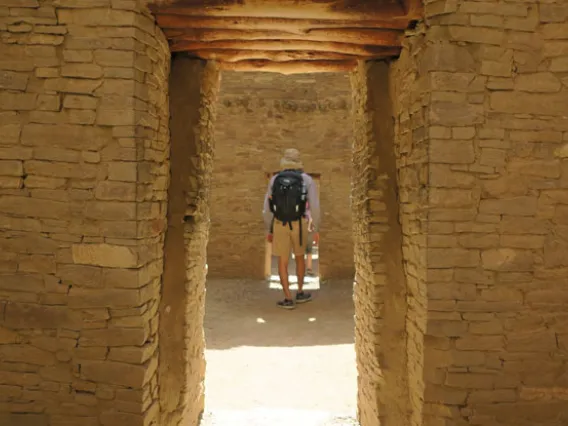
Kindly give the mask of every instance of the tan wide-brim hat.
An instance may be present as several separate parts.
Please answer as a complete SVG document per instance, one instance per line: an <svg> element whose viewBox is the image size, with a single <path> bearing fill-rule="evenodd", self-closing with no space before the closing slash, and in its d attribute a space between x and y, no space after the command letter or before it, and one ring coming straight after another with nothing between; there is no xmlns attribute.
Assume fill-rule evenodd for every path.
<svg viewBox="0 0 568 426"><path fill-rule="evenodd" d="M303 169L303 165L300 156L300 152L296 149L291 148L286 150L285 151L283 156L280 162L280 166L282 170L289 169Z"/></svg>

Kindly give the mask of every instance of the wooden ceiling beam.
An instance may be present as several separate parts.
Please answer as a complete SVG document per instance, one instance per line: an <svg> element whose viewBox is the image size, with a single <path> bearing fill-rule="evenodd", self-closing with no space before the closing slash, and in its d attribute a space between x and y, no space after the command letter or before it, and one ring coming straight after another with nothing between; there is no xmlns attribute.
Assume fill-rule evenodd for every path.
<svg viewBox="0 0 568 426"><path fill-rule="evenodd" d="M317 42L338 42L363 45L388 46L399 46L404 33L400 31L392 30L360 29L349 30L347 29L314 29L301 36L293 33L278 31L255 30L247 31L243 30L221 29L196 29L190 28L183 30L175 30L171 31L167 29L164 30L166 36L173 41L213 42L227 40L240 40L244 41L261 40L297 40Z"/></svg>
<svg viewBox="0 0 568 426"><path fill-rule="evenodd" d="M251 17L226 17L204 16L189 16L178 14L169 14L162 11L156 15L158 25L162 28L178 28L182 29L189 28L221 29L244 30L259 30L282 31L303 34L312 29L333 29L338 28L353 29L357 28L374 29L394 29L403 30L407 28L407 21L398 19L392 20L387 19L381 20L332 20L310 19L273 18Z"/></svg>
<svg viewBox="0 0 568 426"><path fill-rule="evenodd" d="M357 66L358 61L354 60L348 61L328 61L323 60L319 61L293 61L283 62L261 61L218 62L220 69L228 71L255 72L274 72L288 75L292 74L311 73L334 72L349 72L354 70Z"/></svg>
<svg viewBox="0 0 568 426"><path fill-rule="evenodd" d="M212 42L205 42L181 40L170 43L170 48L172 52L226 49L235 50L280 51L304 51L327 52L334 52L342 54L357 56L370 56L381 55L385 48L384 47L370 46L355 44L328 42L318 42L298 40L259 40L251 41L227 40Z"/></svg>
<svg viewBox="0 0 568 426"><path fill-rule="evenodd" d="M203 59L224 62L233 62L257 60L261 60L278 62L297 61L319 61L324 60L328 61L333 60L335 61L340 60L346 61L361 60L380 57L386 57L399 56L401 48L386 48L382 51L374 54L362 55L350 55L333 52L295 51L269 51L247 50L212 49L198 50L189 52L190 54Z"/></svg>
<svg viewBox="0 0 568 426"><path fill-rule="evenodd" d="M311 19L344 19L348 20L405 19L405 10L398 1L388 0L300 0L186 0L164 1L154 0L149 3L150 10L157 14L179 14L193 16L247 17Z"/></svg>

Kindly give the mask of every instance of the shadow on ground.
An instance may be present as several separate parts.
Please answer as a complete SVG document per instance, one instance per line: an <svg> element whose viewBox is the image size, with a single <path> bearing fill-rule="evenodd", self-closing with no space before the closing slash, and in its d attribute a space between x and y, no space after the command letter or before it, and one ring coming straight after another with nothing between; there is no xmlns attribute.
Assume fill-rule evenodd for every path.
<svg viewBox="0 0 568 426"><path fill-rule="evenodd" d="M282 296L282 292L266 281L230 280L209 280L207 284L205 326L207 349L219 350L242 346L281 347L314 346L348 344L354 344L354 315L352 294L353 286L352 281L334 281L320 284L318 290L311 290L313 301L302 305L298 305L297 309L289 311L277 307L276 303Z"/></svg>

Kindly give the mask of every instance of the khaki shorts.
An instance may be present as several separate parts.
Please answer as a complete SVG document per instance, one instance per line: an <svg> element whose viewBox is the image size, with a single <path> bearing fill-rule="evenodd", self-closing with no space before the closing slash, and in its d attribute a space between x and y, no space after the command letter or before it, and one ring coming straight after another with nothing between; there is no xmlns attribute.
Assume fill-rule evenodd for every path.
<svg viewBox="0 0 568 426"><path fill-rule="evenodd" d="M283 223L274 219L273 232L272 255L280 257L289 257L291 252L296 256L302 256L305 254L308 240L307 220L302 220L302 244L300 244L300 222L292 222L292 229L290 229L290 224L283 225Z"/></svg>

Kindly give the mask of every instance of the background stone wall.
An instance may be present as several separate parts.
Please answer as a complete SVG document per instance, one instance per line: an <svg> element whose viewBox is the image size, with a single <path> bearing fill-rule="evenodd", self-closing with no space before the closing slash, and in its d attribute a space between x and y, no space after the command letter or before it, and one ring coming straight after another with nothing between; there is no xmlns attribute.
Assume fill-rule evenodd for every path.
<svg viewBox="0 0 568 426"><path fill-rule="evenodd" d="M294 147L301 151L306 172L321 173L320 190L322 221L320 248L320 271L324 278L353 278L354 272L350 203L351 145L352 141L351 98L348 75L336 73L286 76L272 73L251 73L223 72L215 128L215 151L211 211L211 236L208 248L208 263L210 276L263 278L265 271L265 236L262 218L262 205L268 182L266 174L279 170L279 161L284 149Z"/></svg>
<svg viewBox="0 0 568 426"><path fill-rule="evenodd" d="M137 2L101 0L12 0L0 3L0 324L0 425L104 425L149 424L158 419L157 383L158 310L167 182L168 126L167 81L170 55L166 41L150 15L139 11Z"/></svg>
<svg viewBox="0 0 568 426"><path fill-rule="evenodd" d="M421 72L428 74L430 94L427 128L429 143L428 290L428 318L425 369L428 373L426 393L426 425L477 424L487 426L528 426L562 424L568 422L566 411L568 315L566 311L568 266L568 79L568 4L564 1L527 1L520 2L479 1L441 2L426 4L428 46L417 54Z"/></svg>

